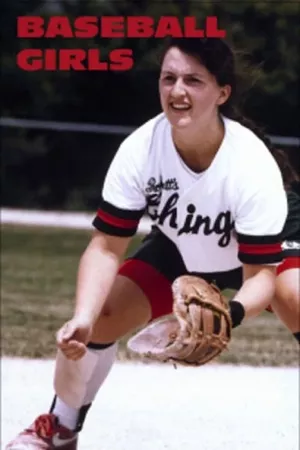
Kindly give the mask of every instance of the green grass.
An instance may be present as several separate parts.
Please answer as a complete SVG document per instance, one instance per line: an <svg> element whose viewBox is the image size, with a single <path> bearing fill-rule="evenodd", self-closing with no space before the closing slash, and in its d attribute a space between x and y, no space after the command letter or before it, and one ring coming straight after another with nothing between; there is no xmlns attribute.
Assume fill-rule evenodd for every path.
<svg viewBox="0 0 300 450"><path fill-rule="evenodd" d="M72 315L78 261L90 238L90 233L86 231L42 228L36 227L3 226L1 244L1 309L2 355L11 356L42 358L55 357L55 332ZM230 350L223 353L218 361L223 363L280 366L297 366L299 362L299 347L290 333L273 314L264 313L259 317L247 322L234 331L234 335L230 345ZM119 359L123 360L131 358L126 349L127 336L120 342ZM140 242L137 237L132 243L130 250Z"/></svg>

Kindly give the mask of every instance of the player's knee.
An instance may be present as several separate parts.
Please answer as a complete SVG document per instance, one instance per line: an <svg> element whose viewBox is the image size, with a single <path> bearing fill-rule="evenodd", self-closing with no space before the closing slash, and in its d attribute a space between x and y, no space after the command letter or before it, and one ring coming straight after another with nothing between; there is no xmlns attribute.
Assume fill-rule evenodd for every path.
<svg viewBox="0 0 300 450"><path fill-rule="evenodd" d="M120 322L120 318L113 316L115 315L100 316L94 327L91 339L92 342L97 343L104 344L117 341L119 340L129 333L140 327L144 325L148 322L148 315L138 314L132 319L128 318L124 318L124 320Z"/></svg>
<svg viewBox="0 0 300 450"><path fill-rule="evenodd" d="M146 296L141 292L140 292L138 287L130 286L130 288L122 290L116 289L112 292L94 326L93 333L91 338L93 342L102 343L111 342L120 339L128 333L144 325L150 321L152 313L150 304Z"/></svg>
<svg viewBox="0 0 300 450"><path fill-rule="evenodd" d="M277 301L283 304L295 305L300 304L299 276L298 270L295 272L294 270L290 270L280 274L277 278L276 283L276 297Z"/></svg>

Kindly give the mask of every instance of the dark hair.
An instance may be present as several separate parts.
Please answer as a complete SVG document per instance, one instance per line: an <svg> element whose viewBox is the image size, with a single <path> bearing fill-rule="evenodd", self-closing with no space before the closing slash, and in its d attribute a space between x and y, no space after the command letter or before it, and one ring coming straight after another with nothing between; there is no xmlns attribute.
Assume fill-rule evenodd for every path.
<svg viewBox="0 0 300 450"><path fill-rule="evenodd" d="M245 100L245 94L253 84L251 79L254 74L255 68L251 67L245 60L240 59L242 53L233 50L229 44L224 39L216 38L170 38L166 43L162 53L161 64L167 51L172 47L177 47L183 52L193 57L206 67L209 72L214 75L219 86L230 85L231 89L231 94L227 101L219 107L220 113L230 119L237 121L251 130L264 142L280 168L285 186L288 190L293 182L299 181L298 175L292 166L285 151L275 148L261 127L257 126L254 122L245 116L242 111L242 103L241 99Z"/></svg>

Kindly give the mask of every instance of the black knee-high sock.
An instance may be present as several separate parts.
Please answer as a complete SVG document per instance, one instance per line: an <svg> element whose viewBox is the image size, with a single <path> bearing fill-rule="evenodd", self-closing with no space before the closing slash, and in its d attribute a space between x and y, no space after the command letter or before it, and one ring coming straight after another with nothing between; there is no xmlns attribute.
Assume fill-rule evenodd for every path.
<svg viewBox="0 0 300 450"><path fill-rule="evenodd" d="M240 302L232 300L232 301L229 302L230 311L230 315L232 320L232 324L233 328L238 327L236 326L240 325L243 320L245 315L245 311L244 307Z"/></svg>
<svg viewBox="0 0 300 450"><path fill-rule="evenodd" d="M88 356L93 358L94 363L94 367L89 379L83 387L85 392L81 407L73 407L69 405L62 399L58 396L56 396L49 411L58 418L60 424L76 432L81 430L88 410L98 391L105 380L114 362L116 353L117 347L114 343L101 344L90 342L87 346L87 350Z"/></svg>
<svg viewBox="0 0 300 450"><path fill-rule="evenodd" d="M299 331L295 333L293 333L293 335L300 345L300 331Z"/></svg>

